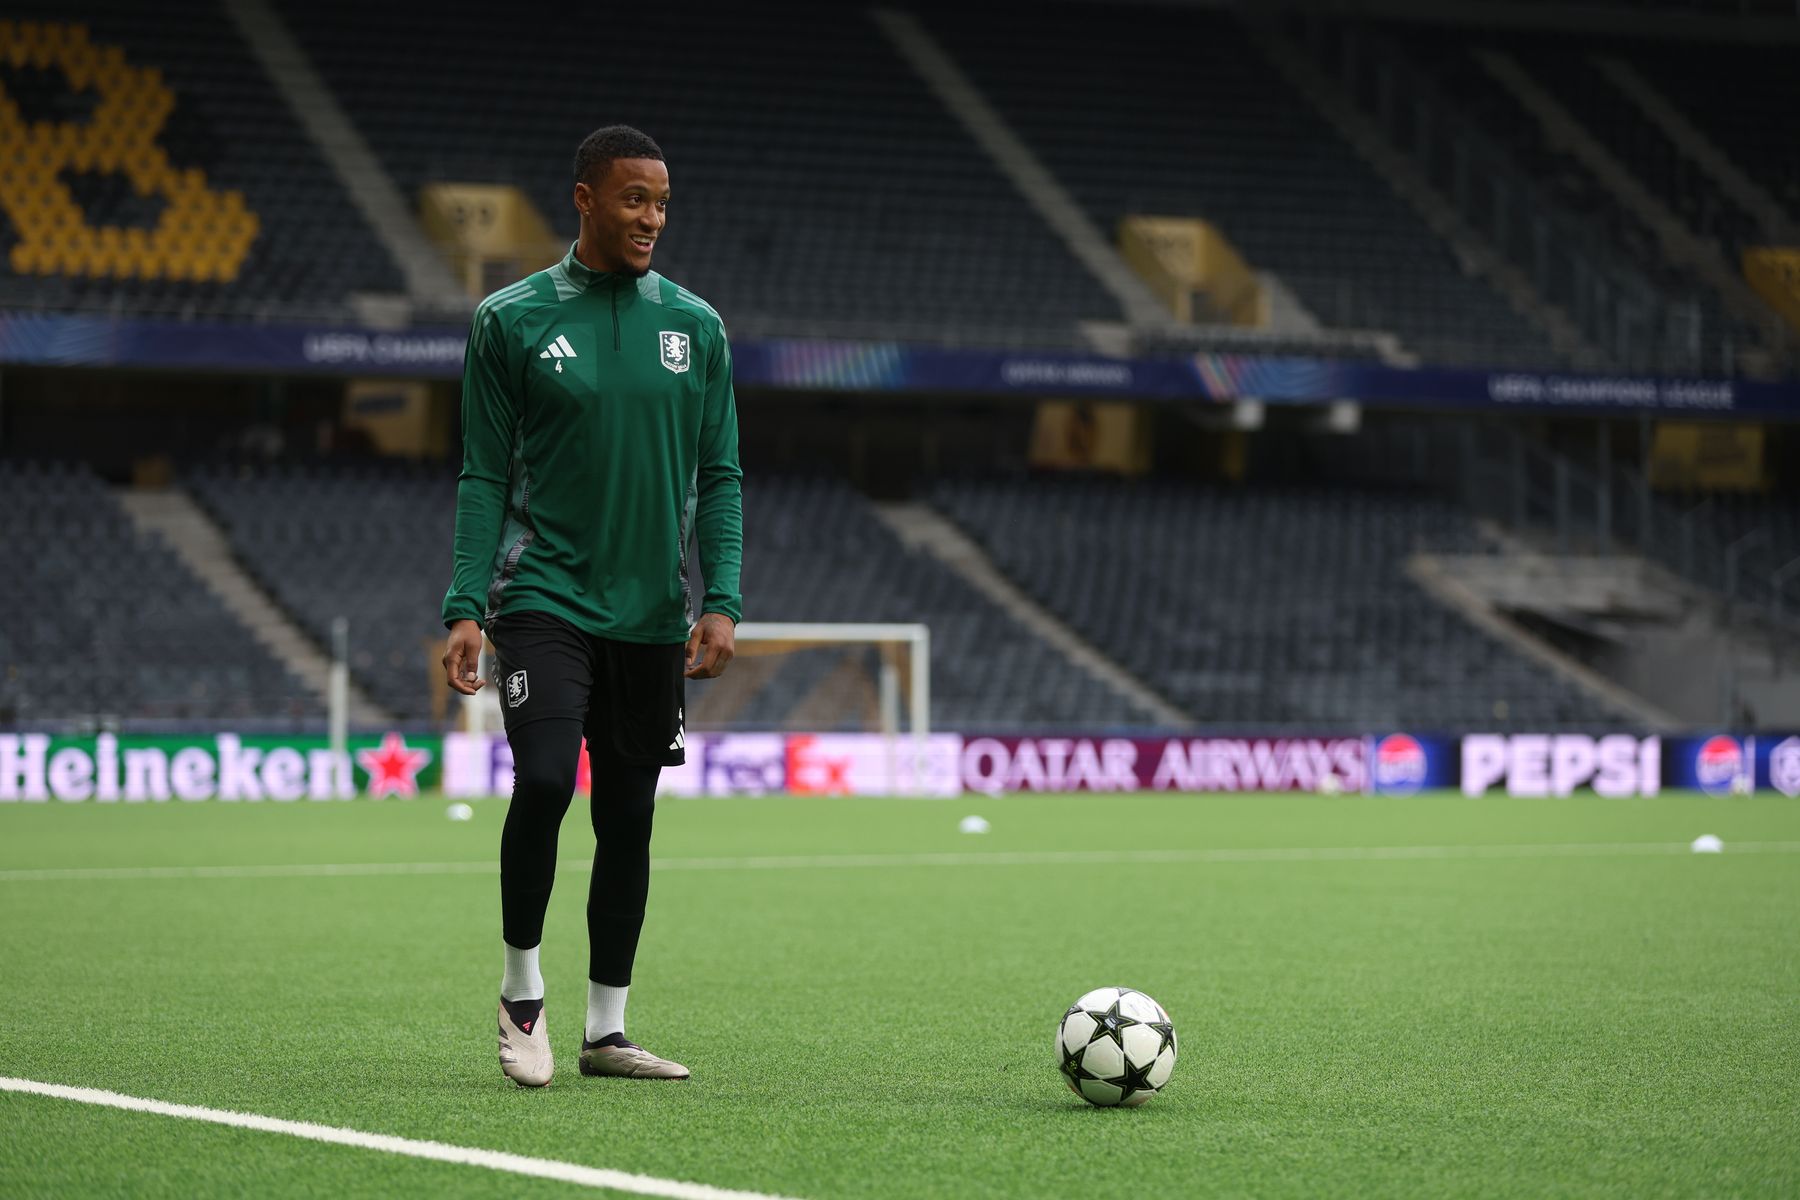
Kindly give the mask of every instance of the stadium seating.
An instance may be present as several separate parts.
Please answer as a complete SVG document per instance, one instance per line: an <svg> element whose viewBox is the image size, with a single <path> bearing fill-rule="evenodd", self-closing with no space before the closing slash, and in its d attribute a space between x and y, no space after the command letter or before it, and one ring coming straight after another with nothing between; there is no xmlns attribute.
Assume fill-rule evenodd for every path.
<svg viewBox="0 0 1800 1200"><path fill-rule="evenodd" d="M0 84L27 128L61 122L61 132L43 141L16 134L0 138L0 203L0 306L130 312L142 315L343 318L350 293L403 291L397 269L221 11L202 0L176 0L147 7L129 0L82 0L78 24L60 0L20 0L7 6L7 32L0 35Z"/></svg>
<svg viewBox="0 0 1800 1200"><path fill-rule="evenodd" d="M448 467L369 464L360 466L198 467L184 475L185 484L222 525L245 567L323 646L335 615L351 617L351 672L375 699L404 720L425 720L442 685L436 662L444 636L437 615L449 578L455 483ZM905 550L856 493L840 483L757 478L746 492L746 618L761 621L920 621L933 629L933 720L952 729L1007 729L1033 725L1089 728L1148 724L1148 716L1041 644L936 560ZM757 694L729 704L729 725L741 728L778 728L835 667L837 656L803 652L773 671L745 668ZM835 714L846 730L866 727L861 711ZM809 712L808 727L829 727Z"/></svg>
<svg viewBox="0 0 1800 1200"><path fill-rule="evenodd" d="M570 166L577 144L593 127L617 120L639 125L658 139L672 165L671 221L657 253L657 268L711 301L734 329L741 317L762 332L862 334L997 344L1071 345L1081 318L1118 319L1117 307L893 52L862 9L820 5L787 8L778 22L753 7L638 9L623 21L638 52L558 52L552 48L572 18L566 6L515 4L501 23L476 0L365 5L346 0L283 3L284 17L407 196L431 180L504 182L519 185L557 229L573 234Z"/></svg>
<svg viewBox="0 0 1800 1200"><path fill-rule="evenodd" d="M1698 318L1690 357L1655 358L1619 365L1730 374L1738 347L1756 344L1754 334L1724 312L1717 294L1707 282L1669 262L1655 233L1626 208L1574 153L1550 140L1537 117L1483 66L1476 52L1492 48L1507 53L1570 110L1572 116L1624 162L1629 170L1701 233L1738 245L1747 221L1616 86L1599 74L1593 56L1609 49L1604 44L1519 34L1470 33L1466 30L1411 26L1374 33L1399 45L1411 68L1428 76L1444 96L1504 148L1524 176L1543 188L1546 201L1586 232L1571 238L1638 278L1666 304ZM1645 349L1651 356L1672 356L1682 349L1659 337Z"/></svg>
<svg viewBox="0 0 1800 1200"><path fill-rule="evenodd" d="M1795 155L1792 119L1795 105L1793 45L1660 43L1634 47L1629 57L1632 65L1725 151L1734 163L1769 190L1791 220L1800 221L1800 159Z"/></svg>
<svg viewBox="0 0 1800 1200"><path fill-rule="evenodd" d="M1423 493L1338 488L1329 490L1209 489L1172 483L1044 480L941 482L931 500L979 539L1001 569L1105 651L1207 724L1236 727L1586 729L1618 727L1622 719L1581 691L1479 631L1431 599L1403 574L1407 556L1422 551L1477 553L1482 548L1471 520L1457 510Z"/></svg>
<svg viewBox="0 0 1800 1200"><path fill-rule="evenodd" d="M184 473L183 483L220 525L245 569L321 647L330 647L332 620L342 615L350 620L351 674L373 699L405 722L429 719L433 695L442 689L442 672L434 661L442 652L443 630L437 616L449 578L455 491L453 468L396 463L257 466L200 465Z"/></svg>
<svg viewBox="0 0 1800 1200"><path fill-rule="evenodd" d="M1733 251L1764 242L1754 219L1725 194L1633 101L1597 68L1601 58L1618 58L1647 78L1662 63L1662 56L1645 49L1640 42L1592 41L1572 45L1540 37L1515 41L1522 64L1654 194L1682 218L1693 231ZM1645 244L1646 262L1656 261L1654 244Z"/></svg>
<svg viewBox="0 0 1800 1200"><path fill-rule="evenodd" d="M1791 630L1800 629L1800 579L1785 577L1777 593L1776 573L1800 560L1800 503L1787 496L1736 492L1659 497L1660 535L1649 549L1659 561L1692 582L1717 593L1733 587L1731 559L1736 557L1735 586L1738 599L1769 607ZM1735 556L1727 551L1734 544L1739 546Z"/></svg>
<svg viewBox="0 0 1800 1200"><path fill-rule="evenodd" d="M856 492L836 481L759 479L746 492L746 587L748 616L759 621L924 622L932 631L933 721L942 727L968 731L1034 728L1094 729L1150 726L1154 718L1098 680L1087 675L1004 613L949 568L925 552L905 549ZM752 713L780 718L821 668L810 664L789 678L785 671Z"/></svg>
<svg viewBox="0 0 1800 1200"><path fill-rule="evenodd" d="M518 183L559 230L570 228L567 164L578 138L602 120L634 120L661 138L675 165L677 208L658 265L714 302L743 337L808 336L1042 348L1083 346L1082 321L1119 319L1117 306L888 45L865 11L813 3L784 6L781 21L750 9L636 14L633 36L679 53L619 57L598 73L580 56L545 57L542 31L567 20L565 11L529 1L497 28L480 5L280 0L281 15L406 196L435 179ZM202 0L176 0L149 10L128 0L19 0L0 25L0 88L21 122L0 146L0 306L178 316L347 319L356 293L400 291L401 274L231 24ZM1492 287L1472 275L1264 59L1235 14L1154 9L1154 30L1113 8L1072 4L1049 11L925 9L926 24L1105 231L1134 211L1208 217L1333 329L1391 329L1429 364L1541 367L1566 365ZM1729 370L1748 333L1686 274L1668 269L1654 239L1470 64L1470 45L1505 44L1694 229L1732 251L1761 239L1756 225L1592 68L1594 54L1623 55L1797 213L1800 187L1780 122L1758 118L1788 103L1779 50L1408 30L1399 36L1555 194L1678 301L1698 301L1705 370ZM1139 352L1166 353L1219 340L1208 332L1138 341ZM1369 346L1328 341L1298 348L1366 358ZM53 138L17 132L62 123Z"/></svg>
<svg viewBox="0 0 1800 1200"><path fill-rule="evenodd" d="M1255 268L1274 270L1329 327L1391 329L1428 361L1447 364L1559 366L1550 345L1483 281L1463 272L1452 253L1270 66L1233 15L1162 8L1154 10L1153 28L1110 7L1062 4L1030 10L969 8L927 17L932 31L1104 231L1133 213L1205 217L1220 227Z"/></svg>
<svg viewBox="0 0 1800 1200"><path fill-rule="evenodd" d="M1742 250L1769 242L1757 221L1720 188L1714 179L1683 152L1614 83L1597 72L1597 64L1603 56L1620 59L1656 84L1665 55L1631 42L1598 40L1583 46L1557 46L1533 38L1526 64L1528 71L1547 87L1652 193L1702 239L1715 244L1735 272ZM1670 265L1652 235L1614 203L1604 206L1602 227L1634 233L1624 247L1643 268L1657 274L1666 288L1690 293L1700 302L1707 346L1702 368L1712 373L1733 374L1737 349L1755 346L1760 339L1748 325L1725 311L1717 293L1692 274Z"/></svg>
<svg viewBox="0 0 1800 1200"><path fill-rule="evenodd" d="M128 730L188 728L199 722L247 731L323 720L320 702L228 613L220 602L159 539L138 533L104 484L83 467L36 463L0 463L0 592L0 727L56 728L100 723Z"/></svg>

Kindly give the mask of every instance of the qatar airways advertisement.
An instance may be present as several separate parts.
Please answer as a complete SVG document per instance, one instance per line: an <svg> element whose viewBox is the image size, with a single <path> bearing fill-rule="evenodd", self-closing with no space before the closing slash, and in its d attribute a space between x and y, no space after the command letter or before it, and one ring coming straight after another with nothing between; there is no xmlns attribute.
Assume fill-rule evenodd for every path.
<svg viewBox="0 0 1800 1200"><path fill-rule="evenodd" d="M867 734L699 733L689 731L684 765L663 770L661 791L676 796L753 796L777 793L806 796L877 795L952 796L968 793L1135 792L1401 794L1456 785L1452 742L1409 735L1131 737L1127 736L934 734L919 740ZM511 791L512 759L503 735L449 734L443 744L443 788L452 796L506 795ZM585 756L577 786L587 782Z"/></svg>

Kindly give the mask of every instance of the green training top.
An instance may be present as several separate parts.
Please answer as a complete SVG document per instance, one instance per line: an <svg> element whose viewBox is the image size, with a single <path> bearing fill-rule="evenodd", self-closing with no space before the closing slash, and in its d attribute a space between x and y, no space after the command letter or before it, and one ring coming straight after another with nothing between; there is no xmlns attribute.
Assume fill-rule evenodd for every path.
<svg viewBox="0 0 1800 1200"><path fill-rule="evenodd" d="M741 619L741 474L730 353L720 317L705 301L652 271L641 278L593 271L576 259L573 246L562 262L488 296L476 309L465 357L462 406L464 455L457 496L453 580L441 610L445 623L527 611L548 612L596 635L645 644L685 641L694 618L686 579L689 537L696 534L706 590L702 611Z"/></svg>

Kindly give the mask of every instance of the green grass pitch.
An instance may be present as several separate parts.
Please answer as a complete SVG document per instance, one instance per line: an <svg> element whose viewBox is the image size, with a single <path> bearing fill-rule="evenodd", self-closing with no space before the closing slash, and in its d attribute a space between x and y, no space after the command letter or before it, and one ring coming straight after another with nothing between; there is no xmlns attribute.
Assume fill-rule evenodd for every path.
<svg viewBox="0 0 1800 1200"><path fill-rule="evenodd" d="M480 802L468 823L447 822L442 802L0 806L0 1074L806 1198L1101 1195L1408 1196L1778 1196L1800 1192L1800 803L1780 798L1529 801L1436 794L1411 798L1065 796L929 801L790 799L664 800L651 902L628 1018L633 1038L694 1068L687 1084L580 1079L574 1068L584 994L585 812L573 806L543 950L559 1076L547 1091L521 1092L497 1072L492 1021L500 967L495 852L505 803ZM574 1195L574 1186L34 1096L0 1093L0 1195ZM1063 1088L1049 1049L1061 1010L1083 990L1117 982L1149 991L1175 1015L1183 1053L1169 1089L1139 1110L1092 1110ZM1158 862L883 861L879 856L1411 846L1514 847L1563 846L1438 857L1226 856ZM46 869L325 863L470 863L468 872L63 878ZM1616 843L1684 844L1703 832L1724 837L1724 855L1631 853ZM993 822L987 836L959 835L957 819L976 811Z"/></svg>

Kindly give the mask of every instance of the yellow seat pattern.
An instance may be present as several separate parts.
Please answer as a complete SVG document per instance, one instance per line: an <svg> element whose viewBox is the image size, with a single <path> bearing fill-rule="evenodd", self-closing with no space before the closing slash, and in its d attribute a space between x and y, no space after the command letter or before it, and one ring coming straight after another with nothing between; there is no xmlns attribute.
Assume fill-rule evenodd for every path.
<svg viewBox="0 0 1800 1200"><path fill-rule="evenodd" d="M94 90L100 98L87 122L25 121L16 101L0 85L0 204L20 236L8 255L12 271L26 275L215 282L234 281L261 227L239 191L215 191L198 168L175 168L156 140L176 102L158 69L130 66L120 46L92 44L85 24L0 20L0 62L16 68L59 69L73 91ZM139 196L161 196L166 204L154 229L92 227L59 174L66 170L123 174Z"/></svg>

